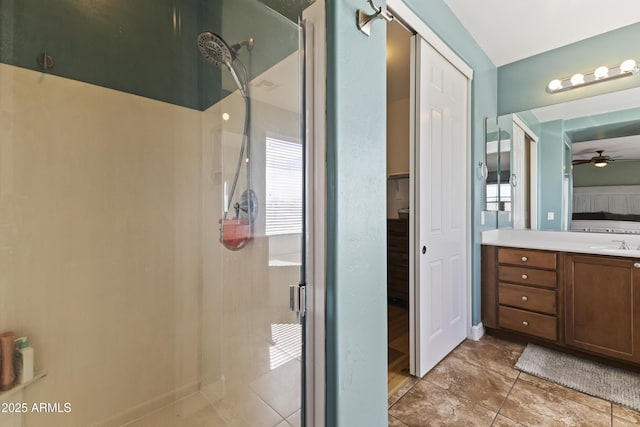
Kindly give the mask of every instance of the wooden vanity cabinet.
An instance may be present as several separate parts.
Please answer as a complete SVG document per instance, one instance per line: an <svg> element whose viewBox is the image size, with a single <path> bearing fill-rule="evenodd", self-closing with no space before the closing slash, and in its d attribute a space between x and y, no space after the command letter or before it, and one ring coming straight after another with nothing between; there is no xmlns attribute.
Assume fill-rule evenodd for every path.
<svg viewBox="0 0 640 427"><path fill-rule="evenodd" d="M640 259L611 256L569 253L500 247L482 245L482 321L487 330L516 338L549 344L555 348L597 356L605 360L636 366L640 363Z"/></svg>
<svg viewBox="0 0 640 427"><path fill-rule="evenodd" d="M634 362L640 362L640 260L618 258L609 256L567 255L565 263L566 290L565 305L566 327L566 345L601 355Z"/></svg>
<svg viewBox="0 0 640 427"><path fill-rule="evenodd" d="M558 302L561 298L561 274L558 270L558 260L560 256L555 252L524 249L483 246L482 251L483 263L482 298L483 324L489 328L513 331L558 343L561 336L561 315Z"/></svg>

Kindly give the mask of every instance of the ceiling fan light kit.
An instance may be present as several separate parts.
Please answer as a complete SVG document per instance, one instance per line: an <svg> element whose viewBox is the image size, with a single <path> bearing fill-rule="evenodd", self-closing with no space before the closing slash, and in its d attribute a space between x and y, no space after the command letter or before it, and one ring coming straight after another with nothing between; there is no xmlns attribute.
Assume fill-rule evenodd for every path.
<svg viewBox="0 0 640 427"><path fill-rule="evenodd" d="M640 70L637 61L633 59L627 59L619 65L609 67L603 66L597 67L594 71L586 73L578 73L574 74L570 77L559 79L554 79L549 82L546 88L547 93L553 94L610 80L625 77L635 76Z"/></svg>
<svg viewBox="0 0 640 427"><path fill-rule="evenodd" d="M610 158L610 156L603 155L604 150L595 150L599 154L587 160L576 160L572 162L572 165L577 165L590 163L594 166L600 168L606 167L610 162L614 162L615 160Z"/></svg>

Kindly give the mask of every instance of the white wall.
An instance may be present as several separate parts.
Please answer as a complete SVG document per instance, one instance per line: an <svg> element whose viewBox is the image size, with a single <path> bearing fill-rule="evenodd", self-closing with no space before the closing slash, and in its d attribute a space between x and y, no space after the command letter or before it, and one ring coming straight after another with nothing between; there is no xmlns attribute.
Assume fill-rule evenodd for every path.
<svg viewBox="0 0 640 427"><path fill-rule="evenodd" d="M27 414L28 427L82 426L103 422L145 403L162 403L196 388L198 379L198 348L200 263L201 113L196 111L100 87L0 64L0 329L28 335L35 349L36 369L48 369L48 376L25 391L27 402L71 402L71 414Z"/></svg>
<svg viewBox="0 0 640 427"><path fill-rule="evenodd" d="M387 105L387 175L400 173L409 174L410 148L410 100L407 98L390 102ZM409 208L409 179L387 180L387 218L397 218L397 208Z"/></svg>
<svg viewBox="0 0 640 427"><path fill-rule="evenodd" d="M387 104L387 174L405 173L409 173L409 155L410 133L410 103L408 98L394 101Z"/></svg>

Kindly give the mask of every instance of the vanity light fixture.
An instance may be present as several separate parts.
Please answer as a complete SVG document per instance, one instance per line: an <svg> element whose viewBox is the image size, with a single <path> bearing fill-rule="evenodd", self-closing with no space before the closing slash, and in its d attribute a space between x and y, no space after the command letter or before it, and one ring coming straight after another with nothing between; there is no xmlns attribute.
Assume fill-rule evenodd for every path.
<svg viewBox="0 0 640 427"><path fill-rule="evenodd" d="M609 67L601 66L596 68L593 72L585 73L577 73L572 76L561 79L555 79L549 82L546 89L547 92L552 94L605 81L623 77L632 76L639 73L640 69L637 62L632 59L624 60L620 65Z"/></svg>

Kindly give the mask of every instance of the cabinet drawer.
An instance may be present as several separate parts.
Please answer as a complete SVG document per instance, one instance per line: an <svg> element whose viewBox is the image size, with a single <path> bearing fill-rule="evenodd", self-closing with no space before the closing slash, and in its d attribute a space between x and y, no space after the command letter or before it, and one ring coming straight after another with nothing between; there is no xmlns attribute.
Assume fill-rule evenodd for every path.
<svg viewBox="0 0 640 427"><path fill-rule="evenodd" d="M555 315L557 312L556 293L555 291L516 285L501 283L499 285L499 304L522 308L528 310L540 312Z"/></svg>
<svg viewBox="0 0 640 427"><path fill-rule="evenodd" d="M556 253L513 248L499 248L498 253L498 262L501 264L508 264L547 269L552 270L556 270Z"/></svg>
<svg viewBox="0 0 640 427"><path fill-rule="evenodd" d="M551 340L557 341L557 320L555 317L531 312L507 307L499 306L499 326L503 328L512 330Z"/></svg>
<svg viewBox="0 0 640 427"><path fill-rule="evenodd" d="M540 270L526 268L500 265L498 269L498 277L500 282L510 282L547 287L548 288L556 288L556 271Z"/></svg>

